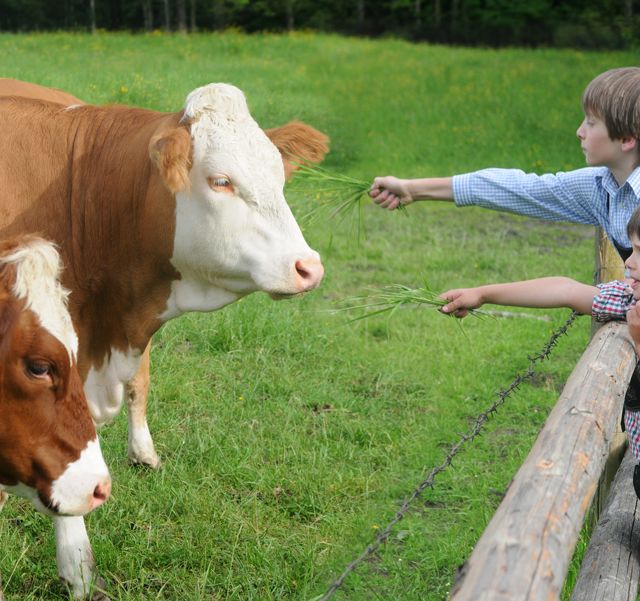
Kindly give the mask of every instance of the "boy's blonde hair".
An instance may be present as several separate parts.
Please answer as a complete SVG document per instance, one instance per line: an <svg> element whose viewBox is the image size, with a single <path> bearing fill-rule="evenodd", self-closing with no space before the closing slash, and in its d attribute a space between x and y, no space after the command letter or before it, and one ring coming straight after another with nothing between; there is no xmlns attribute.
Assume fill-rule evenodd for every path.
<svg viewBox="0 0 640 601"><path fill-rule="evenodd" d="M609 70L599 75L591 81L583 93L582 106L585 114L594 116L604 121L607 128L610 139L617 140L630 136L640 140L640 67L623 67Z"/></svg>

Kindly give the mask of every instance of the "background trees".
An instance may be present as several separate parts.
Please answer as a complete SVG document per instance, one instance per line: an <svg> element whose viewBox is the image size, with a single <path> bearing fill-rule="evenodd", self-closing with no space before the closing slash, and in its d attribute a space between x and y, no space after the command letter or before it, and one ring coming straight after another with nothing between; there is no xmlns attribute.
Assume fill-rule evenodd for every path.
<svg viewBox="0 0 640 601"><path fill-rule="evenodd" d="M620 48L633 46L640 33L640 21L635 0L63 0L57 3L46 0L0 0L0 31L65 29L148 30L156 29L177 31L214 30L235 27L251 32L311 29L349 34L376 36L388 34L441 43L497 46L514 45L548 45L587 48Z"/></svg>

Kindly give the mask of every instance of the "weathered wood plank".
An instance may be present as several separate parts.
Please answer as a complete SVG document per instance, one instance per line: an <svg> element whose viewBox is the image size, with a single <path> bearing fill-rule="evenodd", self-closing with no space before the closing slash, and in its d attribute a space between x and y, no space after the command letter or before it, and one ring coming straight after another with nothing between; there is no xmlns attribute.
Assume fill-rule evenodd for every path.
<svg viewBox="0 0 640 601"><path fill-rule="evenodd" d="M612 488L591 538L571 597L571 601L636 601L640 574L640 511L637 498L633 489L632 480L635 461L629 449L614 479Z"/></svg>
<svg viewBox="0 0 640 601"><path fill-rule="evenodd" d="M625 392L635 365L635 357L625 324L609 323L597 332L575 368L528 457L515 477L496 513L476 546L451 594L451 601L553 601L559 596L578 535L595 492L621 412Z"/></svg>
<svg viewBox="0 0 640 601"><path fill-rule="evenodd" d="M595 261L594 284L620 279L624 279L624 263L602 228L598 227L595 230ZM616 434L611 444L610 452L598 485L597 495L594 501L594 515L597 519L609 493L610 487L621 462L626 445L626 436L621 430L621 426L617 423ZM592 336L604 324L592 320Z"/></svg>

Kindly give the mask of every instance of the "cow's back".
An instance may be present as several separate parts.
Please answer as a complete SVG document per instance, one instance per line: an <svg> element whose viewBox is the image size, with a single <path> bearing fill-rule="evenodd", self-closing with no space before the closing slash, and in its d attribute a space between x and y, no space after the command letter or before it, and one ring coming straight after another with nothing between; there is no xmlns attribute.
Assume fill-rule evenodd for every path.
<svg viewBox="0 0 640 601"><path fill-rule="evenodd" d="M0 96L4 97L9 96L13 96L44 100L67 106L84 104L83 101L63 91L53 88L49 88L36 84L8 78L0 78Z"/></svg>

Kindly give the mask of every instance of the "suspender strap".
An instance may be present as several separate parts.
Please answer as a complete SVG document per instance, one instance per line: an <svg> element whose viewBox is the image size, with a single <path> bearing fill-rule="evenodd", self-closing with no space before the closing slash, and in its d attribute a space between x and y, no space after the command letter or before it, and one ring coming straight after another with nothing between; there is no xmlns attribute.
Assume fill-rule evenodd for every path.
<svg viewBox="0 0 640 601"><path fill-rule="evenodd" d="M612 242L623 262L632 254L632 248L624 247L618 244L615 240L611 239ZM609 213L610 203L610 195L611 194L607 193L607 214Z"/></svg>
<svg viewBox="0 0 640 601"><path fill-rule="evenodd" d="M623 247L617 243L618 242L612 240L613 244L615 247L623 262L632 254L632 249L630 248Z"/></svg>

